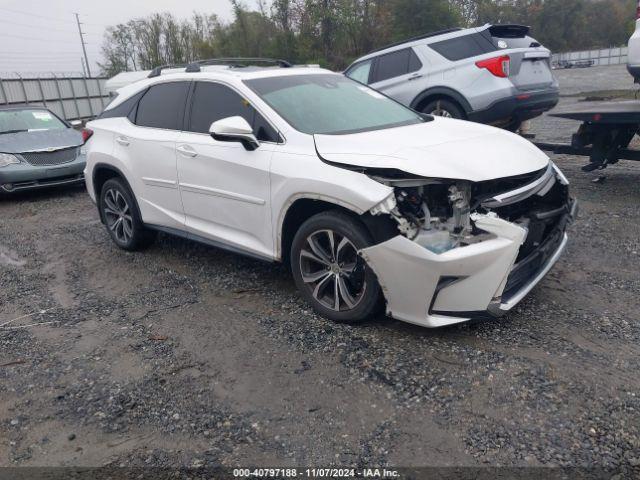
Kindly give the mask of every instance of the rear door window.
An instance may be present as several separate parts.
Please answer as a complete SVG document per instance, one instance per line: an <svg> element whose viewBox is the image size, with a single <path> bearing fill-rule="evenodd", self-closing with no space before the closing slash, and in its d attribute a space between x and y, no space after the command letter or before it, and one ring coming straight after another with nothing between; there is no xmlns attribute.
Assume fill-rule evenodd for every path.
<svg viewBox="0 0 640 480"><path fill-rule="evenodd" d="M187 95L190 86L189 82L170 82L151 86L138 103L135 118L135 124L141 126L156 128L175 130L182 130L182 126Z"/></svg>
<svg viewBox="0 0 640 480"><path fill-rule="evenodd" d="M429 47L450 61L457 61L497 51L497 47L480 33L473 33L429 44Z"/></svg>
<svg viewBox="0 0 640 480"><path fill-rule="evenodd" d="M371 83L378 82L410 73L419 70L423 65L411 47L401 50L382 55L377 58Z"/></svg>
<svg viewBox="0 0 640 480"><path fill-rule="evenodd" d="M249 102L231 88L217 83L209 82L197 82L194 90L188 129L192 132L201 133L208 133L212 123L221 119L234 116L241 116L252 126L255 136L260 141L279 142L279 134Z"/></svg>

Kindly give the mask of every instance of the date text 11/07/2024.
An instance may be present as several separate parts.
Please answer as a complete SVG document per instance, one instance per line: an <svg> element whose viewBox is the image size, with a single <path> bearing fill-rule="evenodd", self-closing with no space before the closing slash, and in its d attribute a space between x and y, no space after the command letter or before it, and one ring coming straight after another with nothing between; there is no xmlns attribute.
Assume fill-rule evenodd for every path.
<svg viewBox="0 0 640 480"><path fill-rule="evenodd" d="M259 468L253 469L233 469L233 476L236 478L245 478L258 477L263 478L267 477L276 478L294 478L298 477L305 478L399 478L399 473L397 470L380 468L366 468L362 469L340 468Z"/></svg>

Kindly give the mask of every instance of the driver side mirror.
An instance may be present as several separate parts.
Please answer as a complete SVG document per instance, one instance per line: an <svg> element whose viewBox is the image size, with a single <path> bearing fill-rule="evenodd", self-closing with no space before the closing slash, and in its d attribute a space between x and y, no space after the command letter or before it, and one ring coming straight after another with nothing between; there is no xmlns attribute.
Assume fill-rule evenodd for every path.
<svg viewBox="0 0 640 480"><path fill-rule="evenodd" d="M238 116L234 116L221 119L211 124L209 131L210 135L217 141L236 142L242 143L246 150L253 151L259 147L259 142L253 133L253 129L243 117Z"/></svg>

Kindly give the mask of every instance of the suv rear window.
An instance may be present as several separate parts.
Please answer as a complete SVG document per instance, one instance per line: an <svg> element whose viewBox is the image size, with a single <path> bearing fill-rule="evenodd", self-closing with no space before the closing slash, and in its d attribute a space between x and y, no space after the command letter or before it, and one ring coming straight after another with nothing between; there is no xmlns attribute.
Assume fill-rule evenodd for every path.
<svg viewBox="0 0 640 480"><path fill-rule="evenodd" d="M528 36L530 29L529 27L520 25L492 25L481 33L493 43L493 44L499 48L527 48L536 46L540 46L536 40Z"/></svg>
<svg viewBox="0 0 640 480"><path fill-rule="evenodd" d="M429 47L450 61L456 61L477 56L496 51L497 47L489 40L479 33L470 34L429 44Z"/></svg>
<svg viewBox="0 0 640 480"><path fill-rule="evenodd" d="M190 86L189 82L170 82L151 86L138 104L135 124L141 126L174 130L181 130L187 94Z"/></svg>
<svg viewBox="0 0 640 480"><path fill-rule="evenodd" d="M374 83L392 78L419 70L423 66L412 48L405 49L393 52L377 57L375 64L374 71L370 83Z"/></svg>

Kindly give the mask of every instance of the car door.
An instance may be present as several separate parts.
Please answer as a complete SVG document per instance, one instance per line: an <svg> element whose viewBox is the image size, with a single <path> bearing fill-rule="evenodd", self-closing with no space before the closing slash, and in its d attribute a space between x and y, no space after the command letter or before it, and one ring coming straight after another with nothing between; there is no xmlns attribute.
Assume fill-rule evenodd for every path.
<svg viewBox="0 0 640 480"><path fill-rule="evenodd" d="M411 83L423 78L423 73L421 73L422 63L412 48L407 48L382 55L376 58L370 78L370 86L407 105L413 100L417 94L415 86Z"/></svg>
<svg viewBox="0 0 640 480"><path fill-rule="evenodd" d="M185 214L185 221L188 231L194 235L263 257L273 258L273 243L270 207L270 160L279 138L278 133L244 97L228 85L210 81L199 81L194 84L185 131L178 135L177 148L179 186ZM233 116L243 116L254 128L254 132L260 143L260 147L250 152L239 142L217 141L207 132L214 121Z"/></svg>
<svg viewBox="0 0 640 480"><path fill-rule="evenodd" d="M142 97L127 120L122 121L123 129L115 132L114 157L121 159L131 174L130 179L141 213L143 221L148 224L184 230L184 214L179 191L175 148L178 135L183 122L185 106L190 83L182 81L157 84L150 87Z"/></svg>

